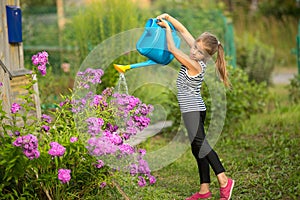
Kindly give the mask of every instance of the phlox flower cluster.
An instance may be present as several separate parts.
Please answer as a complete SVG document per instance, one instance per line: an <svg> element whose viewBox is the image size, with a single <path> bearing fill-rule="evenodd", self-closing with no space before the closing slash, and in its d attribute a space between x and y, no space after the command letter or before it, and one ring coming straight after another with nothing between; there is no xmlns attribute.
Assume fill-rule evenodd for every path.
<svg viewBox="0 0 300 200"><path fill-rule="evenodd" d="M143 116L134 116L132 117L135 123L135 126L141 131L145 128L150 124L150 118Z"/></svg>
<svg viewBox="0 0 300 200"><path fill-rule="evenodd" d="M70 101L71 100L65 100L65 101L60 103L60 105L61 107L67 103L71 103L72 107L72 112L74 113L78 113L82 111L88 106L92 108L96 108L98 110L104 110L108 108L109 104L109 102L107 102L107 98L109 98L110 97L112 93L112 89L110 88L106 88L108 89L103 90L102 94L96 94L96 95L91 92L88 92L83 98L74 100L74 99ZM88 104L86 103L89 102Z"/></svg>
<svg viewBox="0 0 300 200"><path fill-rule="evenodd" d="M130 111L132 111L137 105L141 103L141 101L137 98L133 96L125 94L114 93L112 96L116 99L114 99L110 102L118 108L116 115L117 114L121 116L127 117Z"/></svg>
<svg viewBox="0 0 300 200"><path fill-rule="evenodd" d="M102 131L102 135L97 137L93 135L88 141L88 143L87 148L92 155L99 156L110 154L114 154L118 151L121 155L125 155L132 154L135 152L134 148L130 145L123 142L123 138L118 134L118 128L115 124L115 127L108 123L107 127L106 129Z"/></svg>
<svg viewBox="0 0 300 200"><path fill-rule="evenodd" d="M152 105L148 105L144 104L137 98L130 95L114 93L112 97L108 103L103 100L108 99L106 95L103 99L101 95L93 95L89 94L88 96L93 97L88 101L91 101L93 106L96 106L95 109L98 109L97 104L105 105L108 109L112 109L116 111L115 119L119 119L126 125L120 129L116 126L114 131L108 126L114 126L110 124L106 124L107 128L103 131L102 129L105 124L104 120L100 118L94 117L90 117L86 120L88 129L87 132L93 137L102 133L102 136L107 137L104 141L109 141L115 145L121 145L123 142L123 140L127 140L133 135L135 135L149 125L151 119L147 116L153 109ZM94 144L95 138L93 138L90 142ZM100 139L101 143L103 141Z"/></svg>
<svg viewBox="0 0 300 200"><path fill-rule="evenodd" d="M86 147L90 154L94 156L100 156L112 154L116 153L118 149L118 147L111 142L109 138L104 136L105 137L92 137L88 140L87 144L88 143Z"/></svg>
<svg viewBox="0 0 300 200"><path fill-rule="evenodd" d="M147 185L146 179L150 180L149 181L150 186L151 185L155 183L156 182L156 178L155 177L151 175L147 175L145 179L143 176L138 176L138 185L141 187L143 187Z"/></svg>
<svg viewBox="0 0 300 200"><path fill-rule="evenodd" d="M97 135L98 134L99 134L102 129L102 127L104 124L104 120L100 118L95 117L91 117L86 120L86 121L88 125L88 133L92 135L93 136Z"/></svg>
<svg viewBox="0 0 300 200"><path fill-rule="evenodd" d="M42 125L42 130L46 131L44 132L49 132L50 128L50 126L46 125Z"/></svg>
<svg viewBox="0 0 300 200"><path fill-rule="evenodd" d="M135 153L135 149L130 145L125 143L121 145L120 144L119 149L122 154L129 155Z"/></svg>
<svg viewBox="0 0 300 200"><path fill-rule="evenodd" d="M48 115L44 114L42 114L42 120L46 122L47 123L51 123L52 122L52 118Z"/></svg>
<svg viewBox="0 0 300 200"><path fill-rule="evenodd" d="M66 148L59 144L60 143L55 142L51 142L50 145L51 148L50 149L48 152L50 155L54 157L56 156L60 157L58 156L63 156L65 152Z"/></svg>
<svg viewBox="0 0 300 200"><path fill-rule="evenodd" d="M91 105L92 106L104 108L108 106L108 103L107 103L105 98L101 95L95 95L93 98Z"/></svg>
<svg viewBox="0 0 300 200"><path fill-rule="evenodd" d="M130 174L133 176L138 176L138 185L141 187L143 187L147 185L147 183L146 179L148 179L150 185L154 184L156 182L156 178L155 177L151 175L151 172L149 167L147 161L144 160L143 157L146 153L146 151L142 149L140 151L139 149L140 156L138 156L138 162L136 163L132 163L130 166Z"/></svg>
<svg viewBox="0 0 300 200"><path fill-rule="evenodd" d="M103 167L104 165L104 161L100 160L97 160L97 164L96 162L95 167L99 169Z"/></svg>
<svg viewBox="0 0 300 200"><path fill-rule="evenodd" d="M35 135L29 134L24 136L19 136L13 143L14 146L21 147L23 150L23 154L24 152L25 156L31 160L40 156L40 152L38 150L38 140Z"/></svg>
<svg viewBox="0 0 300 200"><path fill-rule="evenodd" d="M21 108L21 106L17 103L13 103L11 106L11 113L14 114L18 112Z"/></svg>
<svg viewBox="0 0 300 200"><path fill-rule="evenodd" d="M140 176L138 176L139 181L138 179L138 184L141 188L142 187L146 186L146 181L144 177Z"/></svg>
<svg viewBox="0 0 300 200"><path fill-rule="evenodd" d="M118 118L123 119L126 125L125 129L123 132L123 137L125 140L129 139L132 135L136 135L138 131L142 131L145 128L150 124L150 119L147 115L153 111L153 106L144 104L139 99L135 97L130 95L114 93L113 96L114 97L111 101L111 105L116 108L116 118Z"/></svg>
<svg viewBox="0 0 300 200"><path fill-rule="evenodd" d="M78 71L77 76L79 79L79 83L80 83L79 87L88 89L90 88L90 84L100 84L101 82L101 77L102 77L104 73L102 69L96 69L88 68L83 72L79 72Z"/></svg>
<svg viewBox="0 0 300 200"><path fill-rule="evenodd" d="M45 51L41 52L36 53L38 54L33 55L31 59L33 64L33 65L37 66L38 69L42 75L43 76L47 75L46 74L46 64L48 64L48 53Z"/></svg>
<svg viewBox="0 0 300 200"><path fill-rule="evenodd" d="M78 138L76 137L71 137L70 140L71 143L74 143L78 141Z"/></svg>
<svg viewBox="0 0 300 200"><path fill-rule="evenodd" d="M44 132L49 132L50 128L49 124L52 122L52 118L49 116L45 114L42 114L42 117L41 117L44 123L47 123L42 125L42 130L46 131Z"/></svg>
<svg viewBox="0 0 300 200"><path fill-rule="evenodd" d="M62 183L68 183L70 181L71 177L71 170L67 169L59 169L58 172L58 178L61 182Z"/></svg>
<svg viewBox="0 0 300 200"><path fill-rule="evenodd" d="M134 176L134 175L141 174L150 174L151 171L150 170L148 164L145 160L141 159L137 162L139 163L132 163L130 166L130 174Z"/></svg>
<svg viewBox="0 0 300 200"><path fill-rule="evenodd" d="M88 101L84 98L78 100L74 99L70 101L70 102L72 106L72 112L74 113L78 113L84 110L84 109L86 105L86 101Z"/></svg>

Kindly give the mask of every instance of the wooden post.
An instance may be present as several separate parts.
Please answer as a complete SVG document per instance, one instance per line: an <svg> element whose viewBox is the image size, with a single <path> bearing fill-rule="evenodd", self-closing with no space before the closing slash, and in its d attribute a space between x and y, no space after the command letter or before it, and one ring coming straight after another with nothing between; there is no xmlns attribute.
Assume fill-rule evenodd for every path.
<svg viewBox="0 0 300 200"><path fill-rule="evenodd" d="M1 16L0 21L0 57L1 63L6 67L0 66L0 81L3 85L0 89L1 94L0 99L3 100L2 105L4 110L9 116L11 104L15 102L22 104L22 100L17 97L25 92L23 88L24 84L29 81L26 75L31 74L30 70L24 68L23 42L15 43L9 43L8 38L8 31L6 11L6 5L15 6L20 7L20 0L0 0L0 12ZM33 97L35 104L36 111L33 111L37 118L41 118L41 112L39 96L37 82L36 85L33 87L36 93ZM3 70L6 68L9 72ZM12 77L9 77L9 74L12 74Z"/></svg>
<svg viewBox="0 0 300 200"><path fill-rule="evenodd" d="M56 0L57 8L58 23L59 31L62 31L65 25L64 9L64 5L63 0Z"/></svg>

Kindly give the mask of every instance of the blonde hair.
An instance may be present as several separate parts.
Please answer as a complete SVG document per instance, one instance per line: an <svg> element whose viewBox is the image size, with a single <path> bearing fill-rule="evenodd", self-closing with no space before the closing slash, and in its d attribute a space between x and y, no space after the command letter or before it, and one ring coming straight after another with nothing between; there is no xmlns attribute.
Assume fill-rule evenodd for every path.
<svg viewBox="0 0 300 200"><path fill-rule="evenodd" d="M201 34L196 41L199 42L201 42L205 51L211 56L215 54L217 51L217 57L215 63L217 71L221 80L227 88L230 85L229 82L226 67L226 63L224 49L222 45L218 40L216 36L208 32L205 32Z"/></svg>

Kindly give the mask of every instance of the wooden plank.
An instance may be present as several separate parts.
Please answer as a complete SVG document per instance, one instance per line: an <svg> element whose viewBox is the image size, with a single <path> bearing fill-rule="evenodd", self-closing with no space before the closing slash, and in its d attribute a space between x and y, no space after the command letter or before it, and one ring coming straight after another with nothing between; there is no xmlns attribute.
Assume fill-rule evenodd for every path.
<svg viewBox="0 0 300 200"><path fill-rule="evenodd" d="M3 63L13 76L12 80L10 81L8 74L3 71L2 67L0 67L0 81L3 85L0 89L0 97L3 101L2 105L6 113L10 113L10 107L13 102L22 104L23 103L19 96L20 95L27 94L28 91L21 87L26 85L30 79L25 74L29 74L29 70L24 69L24 62L23 43L9 44L8 39L8 31L6 15L6 5L13 5L20 6L20 0L0 0L0 58ZM33 114L39 118L41 117L41 111L40 104L38 87L37 82L33 87L36 93L36 95L31 96L34 100L36 109L29 114Z"/></svg>
<svg viewBox="0 0 300 200"><path fill-rule="evenodd" d="M3 85L4 86L0 87L0 99L4 101L2 103L3 109L7 114L10 110L11 101L10 98L10 83L8 75L1 70L0 71L0 81Z"/></svg>
<svg viewBox="0 0 300 200"><path fill-rule="evenodd" d="M6 6L5 8L6 3L5 1L1 1L0 6L1 13L0 24L0 58L4 63L6 62L6 58L8 46L7 41L7 31L6 12ZM2 104L3 110L7 113L11 112L10 111L11 100L10 97L10 82L6 72L5 74L1 67L0 69L0 73L1 77L0 82L2 82L3 86L1 88L1 94L0 98L3 100Z"/></svg>

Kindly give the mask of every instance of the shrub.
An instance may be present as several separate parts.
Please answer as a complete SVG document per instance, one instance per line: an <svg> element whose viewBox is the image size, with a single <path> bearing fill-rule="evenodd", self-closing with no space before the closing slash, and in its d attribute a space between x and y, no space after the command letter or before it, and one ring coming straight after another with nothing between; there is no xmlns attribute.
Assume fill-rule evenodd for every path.
<svg viewBox="0 0 300 200"><path fill-rule="evenodd" d="M266 82L268 85L271 84L271 74L274 68L275 63L274 54L274 49L255 38L245 34L242 38L236 38L237 52L237 63L248 75L250 81L256 81L257 83Z"/></svg>
<svg viewBox="0 0 300 200"><path fill-rule="evenodd" d="M295 75L293 79L291 79L289 86L288 84L289 96L290 100L295 103L299 103L300 101L300 75Z"/></svg>
<svg viewBox="0 0 300 200"><path fill-rule="evenodd" d="M264 111L265 106L266 102L266 98L268 93L267 86L265 82L257 83L253 81L249 81L247 74L242 70L238 68L233 69L230 65L227 68L229 72L229 79L231 83L231 88L226 89L226 99L222 99L219 101L226 101L226 110L218 110L219 114L226 112L225 127L229 127L233 123L235 123L241 120L249 118L251 114L258 113ZM205 83L204 85L202 94L206 104L208 112L208 119L212 111L211 108L212 104L210 94Z"/></svg>

